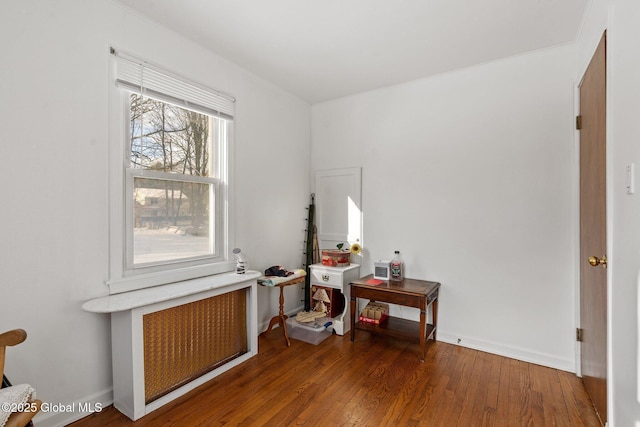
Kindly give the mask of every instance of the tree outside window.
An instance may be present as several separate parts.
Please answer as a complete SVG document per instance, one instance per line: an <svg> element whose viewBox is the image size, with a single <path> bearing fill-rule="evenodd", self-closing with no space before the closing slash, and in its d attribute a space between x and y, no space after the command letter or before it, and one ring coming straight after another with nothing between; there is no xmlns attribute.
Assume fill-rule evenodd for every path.
<svg viewBox="0 0 640 427"><path fill-rule="evenodd" d="M129 96L130 106L130 164L132 208L133 242L132 262L134 267L216 255L215 232L215 198L217 181L214 158L216 137L223 131L226 124L224 120L141 95L133 93Z"/></svg>

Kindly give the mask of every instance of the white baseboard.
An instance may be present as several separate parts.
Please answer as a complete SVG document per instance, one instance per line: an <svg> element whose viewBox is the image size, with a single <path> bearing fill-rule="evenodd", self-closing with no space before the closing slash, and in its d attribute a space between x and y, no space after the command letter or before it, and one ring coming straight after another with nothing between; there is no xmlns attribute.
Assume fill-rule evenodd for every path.
<svg viewBox="0 0 640 427"><path fill-rule="evenodd" d="M479 340L458 335L455 335L438 330L437 335L437 340L485 352L539 365L570 372L575 373L576 369L574 358L568 359L559 358L555 356L530 350L488 341Z"/></svg>
<svg viewBox="0 0 640 427"><path fill-rule="evenodd" d="M113 391L111 387L107 389L79 399L72 402L52 402L47 400L46 396L37 396L43 402L41 411L34 418L34 424L38 427L60 427L65 426L89 415L95 412L99 412L113 403Z"/></svg>

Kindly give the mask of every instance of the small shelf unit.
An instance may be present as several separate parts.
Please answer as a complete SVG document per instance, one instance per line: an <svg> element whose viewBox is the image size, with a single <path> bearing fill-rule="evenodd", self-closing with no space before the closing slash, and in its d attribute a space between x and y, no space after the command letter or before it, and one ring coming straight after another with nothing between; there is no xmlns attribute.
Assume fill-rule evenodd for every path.
<svg viewBox="0 0 640 427"><path fill-rule="evenodd" d="M340 290L344 300L344 309L340 314L332 318L334 330L338 335L343 335L351 330L351 314L349 302L350 300L350 282L358 279L360 274L360 265L356 264L352 264L344 267L336 267L326 266L322 264L315 264L310 265L311 285L334 288Z"/></svg>

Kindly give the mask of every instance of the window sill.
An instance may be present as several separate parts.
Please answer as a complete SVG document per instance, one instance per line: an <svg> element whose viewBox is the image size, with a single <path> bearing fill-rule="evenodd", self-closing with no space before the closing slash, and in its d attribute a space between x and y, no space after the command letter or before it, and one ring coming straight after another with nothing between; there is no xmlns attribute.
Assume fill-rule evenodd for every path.
<svg viewBox="0 0 640 427"><path fill-rule="evenodd" d="M129 310L136 308L200 293L215 289L221 288L256 279L260 276L259 272L250 270L243 274L227 273L198 278L165 285L107 296L91 300L86 302L82 305L82 309L89 312L100 313L110 313Z"/></svg>
<svg viewBox="0 0 640 427"><path fill-rule="evenodd" d="M183 268L167 271L162 271L153 273L134 275L118 279L107 281L108 288L111 295L154 287L210 276L232 272L235 270L235 262L222 262L214 264Z"/></svg>

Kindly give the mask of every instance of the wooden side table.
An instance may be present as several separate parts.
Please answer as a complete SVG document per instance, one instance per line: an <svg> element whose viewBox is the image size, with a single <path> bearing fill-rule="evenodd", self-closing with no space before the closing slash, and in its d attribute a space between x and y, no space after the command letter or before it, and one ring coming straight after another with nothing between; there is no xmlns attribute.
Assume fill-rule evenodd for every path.
<svg viewBox="0 0 640 427"><path fill-rule="evenodd" d="M260 336L263 336L270 331L277 323L282 328L284 335L285 341L287 346L290 346L290 342L287 331L286 320L288 316L284 314L284 287L292 285L301 283L305 281L305 276L301 276L296 278L289 281L283 282L276 285L274 287L280 287L279 306L279 314L275 316L271 319L268 327L265 331L260 334Z"/></svg>
<svg viewBox="0 0 640 427"><path fill-rule="evenodd" d="M436 339L438 303L438 298L440 283L413 279L405 279L399 282L385 281L377 285L366 283L374 277L370 275L351 283L351 292L350 305L353 323L351 331L351 341L354 342L356 329L368 331L374 333L420 343L420 360L424 361L426 346L426 340L430 338ZM420 308L420 322L390 316L379 325L362 322L358 322L357 298L361 298L412 307ZM427 309L431 306L431 323L427 323Z"/></svg>

